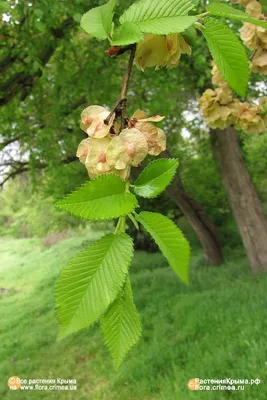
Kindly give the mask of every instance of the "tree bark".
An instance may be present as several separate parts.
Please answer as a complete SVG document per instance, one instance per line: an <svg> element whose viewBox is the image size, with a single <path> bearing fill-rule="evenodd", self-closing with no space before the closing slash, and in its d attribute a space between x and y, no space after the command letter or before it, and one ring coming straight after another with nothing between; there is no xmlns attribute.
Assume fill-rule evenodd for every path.
<svg viewBox="0 0 267 400"><path fill-rule="evenodd" d="M229 127L223 131L221 130L210 130L211 142L214 156L218 163L223 183L225 187L232 210L236 220L251 267L255 274L260 270L267 270L267 221L264 215L262 204L253 185L245 165L242 155L237 134L233 127Z"/></svg>
<svg viewBox="0 0 267 400"><path fill-rule="evenodd" d="M184 192L183 188L178 175L176 175L171 185L167 188L167 192L169 196L173 199L189 222L190 223L203 247L206 260L211 264L216 265L221 265L223 262L223 255L216 228L209 218L203 207Z"/></svg>

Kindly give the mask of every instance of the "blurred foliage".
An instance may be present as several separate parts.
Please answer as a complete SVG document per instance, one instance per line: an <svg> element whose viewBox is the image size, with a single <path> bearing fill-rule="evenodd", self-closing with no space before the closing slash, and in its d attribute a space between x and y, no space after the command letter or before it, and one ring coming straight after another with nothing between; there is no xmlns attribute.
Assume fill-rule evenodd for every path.
<svg viewBox="0 0 267 400"><path fill-rule="evenodd" d="M59 232L84 225L84 222L56 209L52 198L43 196L40 192L31 193L28 178L25 176L16 181L9 182L7 189L3 191L0 195L1 208L0 213L0 234L11 235L15 237L42 237L55 232Z"/></svg>

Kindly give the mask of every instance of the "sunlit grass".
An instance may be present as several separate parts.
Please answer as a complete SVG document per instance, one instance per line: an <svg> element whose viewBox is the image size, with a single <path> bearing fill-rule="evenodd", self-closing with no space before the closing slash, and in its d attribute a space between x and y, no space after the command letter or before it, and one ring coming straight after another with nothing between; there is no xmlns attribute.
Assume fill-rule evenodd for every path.
<svg viewBox="0 0 267 400"><path fill-rule="evenodd" d="M267 396L266 384L245 388L244 392L218 392L214 395L207 392L192 393L187 387L188 380L193 377L208 378L260 379L266 382L267 370L267 342L266 338L267 326L267 276L252 277L242 252L229 253L227 264L220 268L207 266L200 253L193 254L191 265L191 284L187 287L179 282L161 255L137 252L131 270L131 276L135 300L143 321L143 336L141 342L130 354L117 375L113 370L111 359L102 341L98 325L74 335L61 342L56 341L58 327L54 310L53 289L59 272L68 259L89 242L82 236L76 236L65 240L49 248L43 247L37 239L15 240L9 239L1 240L0 287L10 290L1 292L1 324L0 339L2 354L0 363L2 386L0 398L38 399L135 400L170 400L227 398L265 400ZM40 392L10 392L6 385L8 378L14 375L24 378L76 378L78 383L78 393Z"/></svg>

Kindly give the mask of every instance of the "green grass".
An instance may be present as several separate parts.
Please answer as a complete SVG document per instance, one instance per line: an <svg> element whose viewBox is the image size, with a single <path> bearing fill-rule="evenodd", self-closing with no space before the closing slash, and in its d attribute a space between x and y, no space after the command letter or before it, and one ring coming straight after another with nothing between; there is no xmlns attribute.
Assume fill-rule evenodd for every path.
<svg viewBox="0 0 267 400"><path fill-rule="evenodd" d="M0 287L11 289L2 293L0 301L1 313L0 341L1 345L1 384L0 399L45 399L140 400L235 399L248 399L265 400L267 396L267 383L247 388L241 392L191 392L186 385L190 378L213 378L260 379L266 383L267 361L267 276L252 277L242 252L229 253L227 264L221 268L207 266L199 252L193 255L191 263L191 284L187 287L179 282L161 255L137 252L131 270L131 277L136 304L141 314L143 325L142 340L129 355L118 373L113 372L111 359L102 341L98 324L58 343L56 337L59 329L54 310L53 289L59 272L68 259L88 243L83 237L77 236L65 240L49 248L43 247L37 239L15 240L1 238ZM76 378L78 383L78 392L35 392L9 391L6 384L9 377L14 375L24 378Z"/></svg>

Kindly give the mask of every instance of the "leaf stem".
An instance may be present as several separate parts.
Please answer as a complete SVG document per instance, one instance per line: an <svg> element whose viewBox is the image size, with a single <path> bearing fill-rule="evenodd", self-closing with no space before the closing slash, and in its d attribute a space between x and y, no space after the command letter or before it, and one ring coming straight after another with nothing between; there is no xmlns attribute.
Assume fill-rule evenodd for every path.
<svg viewBox="0 0 267 400"><path fill-rule="evenodd" d="M134 214L129 213L131 214L128 214L129 219L131 220L137 230L139 230L139 226L134 216L132 215Z"/></svg>
<svg viewBox="0 0 267 400"><path fill-rule="evenodd" d="M199 18L200 19L212 13L209 11L206 12L198 15L197 15Z"/></svg>
<svg viewBox="0 0 267 400"><path fill-rule="evenodd" d="M194 27L198 30L202 32L202 31L206 29L206 27L202 24L199 22L195 22Z"/></svg>
<svg viewBox="0 0 267 400"><path fill-rule="evenodd" d="M114 232L115 235L123 233L125 233L126 229L126 217L120 217L118 221L117 225Z"/></svg>

